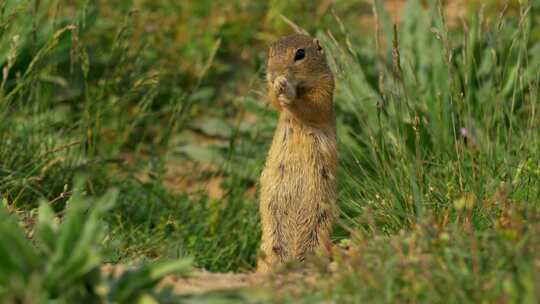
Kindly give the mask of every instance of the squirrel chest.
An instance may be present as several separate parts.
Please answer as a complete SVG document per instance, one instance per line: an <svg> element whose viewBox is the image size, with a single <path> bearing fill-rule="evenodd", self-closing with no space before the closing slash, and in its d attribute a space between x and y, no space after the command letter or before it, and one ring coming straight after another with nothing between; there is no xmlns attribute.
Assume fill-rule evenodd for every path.
<svg viewBox="0 0 540 304"><path fill-rule="evenodd" d="M333 222L336 192L336 179L335 175L336 161L336 145L335 126L330 126L324 129L314 128L295 122L283 114L278 124L261 178L261 213L263 225L263 234L271 235L271 244L267 244L278 261L303 260L307 252L312 252L322 245L328 245L330 227Z"/></svg>
<svg viewBox="0 0 540 304"><path fill-rule="evenodd" d="M331 126L323 129L310 127L296 122L291 118L281 117L277 127L267 159L265 168L261 177L262 195L271 194L272 198L267 197L261 198L275 200L275 204L286 204L283 208L292 208L306 204L314 204L318 201L323 204L328 194L333 200L335 191L336 144L335 127Z"/></svg>

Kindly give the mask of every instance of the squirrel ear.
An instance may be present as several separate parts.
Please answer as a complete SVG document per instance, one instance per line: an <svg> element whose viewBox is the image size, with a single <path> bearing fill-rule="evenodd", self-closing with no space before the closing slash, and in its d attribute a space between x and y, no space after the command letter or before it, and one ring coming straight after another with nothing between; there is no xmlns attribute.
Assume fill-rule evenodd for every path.
<svg viewBox="0 0 540 304"><path fill-rule="evenodd" d="M318 39L314 39L313 41L316 46L318 52L322 53L320 54L324 53L324 51L321 45L320 46L320 41Z"/></svg>

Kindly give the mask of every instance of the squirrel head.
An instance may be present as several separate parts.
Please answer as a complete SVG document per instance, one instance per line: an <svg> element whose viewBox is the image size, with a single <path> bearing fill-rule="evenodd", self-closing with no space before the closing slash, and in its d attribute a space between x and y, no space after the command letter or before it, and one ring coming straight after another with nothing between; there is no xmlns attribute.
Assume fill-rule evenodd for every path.
<svg viewBox="0 0 540 304"><path fill-rule="evenodd" d="M327 63L323 49L318 40L303 34L293 34L282 38L278 40L271 45L268 53L267 68L267 80L270 85L279 76L284 76L298 91L313 89L324 89L333 90L334 84L333 75Z"/></svg>

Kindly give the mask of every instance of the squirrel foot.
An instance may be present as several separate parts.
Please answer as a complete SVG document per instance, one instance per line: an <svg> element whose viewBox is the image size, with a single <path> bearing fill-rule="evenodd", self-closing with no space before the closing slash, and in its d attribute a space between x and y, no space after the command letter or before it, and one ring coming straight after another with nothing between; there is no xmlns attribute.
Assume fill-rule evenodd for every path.
<svg viewBox="0 0 540 304"><path fill-rule="evenodd" d="M289 105L293 102L296 97L296 92L295 88L288 79L283 76L278 76L274 81L274 87L277 93L280 104L285 107Z"/></svg>

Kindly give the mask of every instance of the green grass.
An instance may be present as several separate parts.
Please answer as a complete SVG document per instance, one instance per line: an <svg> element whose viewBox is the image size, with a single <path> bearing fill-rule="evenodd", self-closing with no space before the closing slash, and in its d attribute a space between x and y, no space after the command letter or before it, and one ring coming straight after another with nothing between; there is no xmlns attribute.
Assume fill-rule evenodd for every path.
<svg viewBox="0 0 540 304"><path fill-rule="evenodd" d="M90 1L7 1L0 3L0 198L9 213L16 214L28 233L34 231L37 211L49 206L62 219L77 175L87 176L81 187L87 195L100 197L110 188L118 189L116 204L98 220L108 227L99 243L100 261L129 264L191 257L195 266L214 271L248 271L255 265L259 237L256 186L277 117L264 99L264 60L267 44L290 30L280 17L281 13L322 39L337 80L336 105L338 115L340 223L336 226L335 242L344 244L333 253L339 270L290 295L282 295L284 301L393 302L537 302L539 234L540 160L540 119L538 114L540 70L540 6L532 1L503 6L470 4L463 24L448 21L435 1L425 8L419 0L408 1L397 28L379 0L373 9L367 2L337 1L327 8L324 1L291 5L287 1L255 2L238 0L219 5L212 1L183 2L151 1L94 4ZM218 177L220 181L220 197L203 189ZM379 34L368 24L373 10L377 11ZM7 232L16 228L1 221Z"/></svg>

